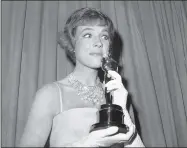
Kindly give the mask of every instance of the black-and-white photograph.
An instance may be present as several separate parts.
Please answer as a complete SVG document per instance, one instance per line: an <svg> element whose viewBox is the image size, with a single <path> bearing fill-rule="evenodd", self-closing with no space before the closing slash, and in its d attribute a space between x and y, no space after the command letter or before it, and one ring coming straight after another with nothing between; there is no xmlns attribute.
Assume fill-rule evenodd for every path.
<svg viewBox="0 0 187 148"><path fill-rule="evenodd" d="M128 147L187 147L187 1L70 1L4 1L1 4L1 102L1 147L113 147L117 148Z"/></svg>

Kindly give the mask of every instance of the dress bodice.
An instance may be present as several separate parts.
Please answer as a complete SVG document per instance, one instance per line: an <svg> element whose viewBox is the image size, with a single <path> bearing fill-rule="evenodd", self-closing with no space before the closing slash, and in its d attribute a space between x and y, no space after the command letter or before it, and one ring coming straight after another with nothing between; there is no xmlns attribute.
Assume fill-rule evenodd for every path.
<svg viewBox="0 0 187 148"><path fill-rule="evenodd" d="M93 124L97 122L97 108L72 108L74 109L70 109L59 114L53 119L53 123L51 135L50 140L50 145L51 147L56 146L61 146L66 145L66 144L75 142L88 135L89 133L90 128Z"/></svg>
<svg viewBox="0 0 187 148"><path fill-rule="evenodd" d="M50 147L54 147L65 146L66 144L70 144L78 141L89 134L90 129L93 124L97 123L98 119L97 113L98 109L98 105L97 107L90 104L86 104L80 101L75 102L77 101L74 99L78 97L72 93L69 89L69 88L64 91L63 92L64 88L61 84L57 83L56 83L59 89L59 96L60 111L53 119L53 123L50 138Z"/></svg>

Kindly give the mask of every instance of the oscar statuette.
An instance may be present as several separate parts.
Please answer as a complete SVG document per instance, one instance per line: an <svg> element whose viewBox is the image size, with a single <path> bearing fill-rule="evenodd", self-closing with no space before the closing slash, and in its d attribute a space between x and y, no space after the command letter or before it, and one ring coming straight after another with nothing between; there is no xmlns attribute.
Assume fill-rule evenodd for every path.
<svg viewBox="0 0 187 148"><path fill-rule="evenodd" d="M117 126L119 129L118 133L127 133L128 131L128 127L124 124L123 123L123 118L124 116L122 107L118 105L114 104L112 104L112 96L109 92L108 94L106 89L105 87L105 92L106 104L101 105L99 112L98 110L99 122L97 123L92 125L90 131L91 132L96 130L103 129L113 126ZM102 61L102 70L104 71L104 75L105 85L109 80L110 82L110 78L107 77L108 70L112 70L117 71L118 69L118 65L116 61L111 58L107 57L104 57Z"/></svg>

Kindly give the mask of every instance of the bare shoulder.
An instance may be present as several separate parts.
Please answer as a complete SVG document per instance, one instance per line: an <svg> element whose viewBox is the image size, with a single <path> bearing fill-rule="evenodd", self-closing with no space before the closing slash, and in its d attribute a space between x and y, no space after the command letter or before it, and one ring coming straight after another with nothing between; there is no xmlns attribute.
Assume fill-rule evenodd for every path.
<svg viewBox="0 0 187 148"><path fill-rule="evenodd" d="M56 91L56 86L55 82L52 83L43 85L41 88L39 88L36 94L39 95L37 94L42 94L45 93L43 94L48 93L49 94L57 92Z"/></svg>
<svg viewBox="0 0 187 148"><path fill-rule="evenodd" d="M59 108L58 105L59 107L59 100L58 102L59 94L58 89L55 83L49 83L51 84L47 84L43 86L37 91L35 95L35 99L33 103L33 106L37 106L36 105L41 107L41 109L46 109L42 111L45 111L53 115L54 115L58 112Z"/></svg>
<svg viewBox="0 0 187 148"><path fill-rule="evenodd" d="M24 130L22 137L20 141L20 146L27 147L31 147L35 146L39 147L43 147L46 141L51 129L54 116L58 113L60 106L59 108L58 94L58 90L57 86L53 83L51 84L47 84L43 86L37 91L29 114L27 123Z"/></svg>

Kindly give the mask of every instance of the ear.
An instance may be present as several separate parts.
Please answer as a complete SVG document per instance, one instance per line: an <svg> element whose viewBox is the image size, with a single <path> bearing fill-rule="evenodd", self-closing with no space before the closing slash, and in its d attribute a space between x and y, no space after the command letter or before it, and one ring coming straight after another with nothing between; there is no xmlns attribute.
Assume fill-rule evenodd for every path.
<svg viewBox="0 0 187 148"><path fill-rule="evenodd" d="M76 42L76 40L77 42L76 37L72 37L71 42L72 40L72 45L74 49L75 52L75 50Z"/></svg>
<svg viewBox="0 0 187 148"><path fill-rule="evenodd" d="M75 48L76 43L77 39L77 27L76 27L72 29L72 32L70 32L70 36L73 48Z"/></svg>

